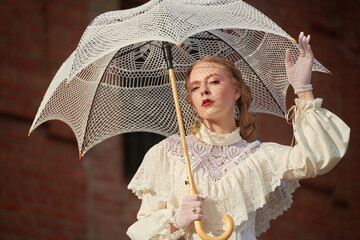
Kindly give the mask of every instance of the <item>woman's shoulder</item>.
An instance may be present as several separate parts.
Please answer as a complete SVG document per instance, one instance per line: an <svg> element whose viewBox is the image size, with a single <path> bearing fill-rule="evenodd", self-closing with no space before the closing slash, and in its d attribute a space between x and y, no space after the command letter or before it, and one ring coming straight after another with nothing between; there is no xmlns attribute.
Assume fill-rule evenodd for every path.
<svg viewBox="0 0 360 240"><path fill-rule="evenodd" d="M166 138L159 143L159 145L165 148L165 149L169 149L172 146L181 144L181 139L179 135L178 134L174 134Z"/></svg>
<svg viewBox="0 0 360 240"><path fill-rule="evenodd" d="M149 149L147 153L152 153L157 151L166 150L164 151L169 150L170 147L171 149L171 146L176 146L180 144L181 144L181 139L179 135L175 134L172 135L167 137L156 144L155 144Z"/></svg>

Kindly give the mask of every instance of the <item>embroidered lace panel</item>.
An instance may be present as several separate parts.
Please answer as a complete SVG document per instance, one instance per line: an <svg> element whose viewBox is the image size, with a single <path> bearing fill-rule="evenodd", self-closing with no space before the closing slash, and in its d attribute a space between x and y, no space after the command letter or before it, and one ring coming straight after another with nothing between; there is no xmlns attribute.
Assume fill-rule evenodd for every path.
<svg viewBox="0 0 360 240"><path fill-rule="evenodd" d="M261 144L257 141L249 143L245 140L241 140L236 143L224 146L217 146L202 142L192 135L186 137L190 162L192 171L202 171L202 174L214 181L219 181L229 171L243 161L250 155L258 150ZM174 135L161 142L161 145L171 154L177 159L185 164L185 161L182 147L180 137L176 135Z"/></svg>

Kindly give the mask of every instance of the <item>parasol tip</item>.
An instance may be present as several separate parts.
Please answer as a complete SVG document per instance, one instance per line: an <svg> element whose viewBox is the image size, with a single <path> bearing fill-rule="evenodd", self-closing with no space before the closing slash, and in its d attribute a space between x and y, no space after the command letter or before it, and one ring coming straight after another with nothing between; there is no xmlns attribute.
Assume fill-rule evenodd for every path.
<svg viewBox="0 0 360 240"><path fill-rule="evenodd" d="M298 42L294 39L291 39L292 42L296 43Z"/></svg>
<svg viewBox="0 0 360 240"><path fill-rule="evenodd" d="M81 160L82 156L82 152L80 150L79 155L79 160Z"/></svg>
<svg viewBox="0 0 360 240"><path fill-rule="evenodd" d="M67 80L66 84L66 88L70 87L69 86L69 80Z"/></svg>
<svg viewBox="0 0 360 240"><path fill-rule="evenodd" d="M29 137L31 135L31 131L30 129L27 136Z"/></svg>

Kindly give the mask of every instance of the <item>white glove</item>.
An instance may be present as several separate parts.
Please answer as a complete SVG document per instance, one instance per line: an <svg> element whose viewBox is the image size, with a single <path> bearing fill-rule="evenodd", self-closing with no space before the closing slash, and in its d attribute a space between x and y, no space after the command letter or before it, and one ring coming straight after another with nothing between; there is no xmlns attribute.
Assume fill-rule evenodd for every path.
<svg viewBox="0 0 360 240"><path fill-rule="evenodd" d="M181 202L180 206L177 212L175 213L174 218L174 226L178 228L185 228L192 222L196 220L200 220L203 219L203 212L202 201L206 199L206 196L196 194L192 195L188 195L184 197L183 198Z"/></svg>
<svg viewBox="0 0 360 240"><path fill-rule="evenodd" d="M289 50L286 51L285 65L289 83L293 86L295 94L313 89L311 83L310 85L313 64L314 62L314 56L309 43L310 41L310 35L305 37L303 32L301 32L298 39L300 50L300 55L295 64L295 65L292 64L291 57Z"/></svg>

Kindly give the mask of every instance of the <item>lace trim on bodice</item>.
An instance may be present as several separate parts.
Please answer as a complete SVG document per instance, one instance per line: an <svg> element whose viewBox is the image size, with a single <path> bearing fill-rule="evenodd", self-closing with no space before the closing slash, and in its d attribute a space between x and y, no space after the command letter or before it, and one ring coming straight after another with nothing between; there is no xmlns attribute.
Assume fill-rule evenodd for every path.
<svg viewBox="0 0 360 240"><path fill-rule="evenodd" d="M192 171L200 171L205 176L214 181L218 181L232 169L243 161L250 155L257 151L261 144L257 141L249 144L246 140L241 139L238 130L237 131L227 135L228 139L225 139L223 134L220 134L220 138L216 139L215 133L208 134L206 131L201 131L201 140L206 139L207 142L215 142L220 145L215 145L201 141L193 135L187 136L186 140L188 147L188 152ZM174 135L161 142L161 144L167 152L168 152L184 164L185 161L180 138L178 135ZM229 145L223 145L224 142L229 142L230 138L230 142L238 141Z"/></svg>

